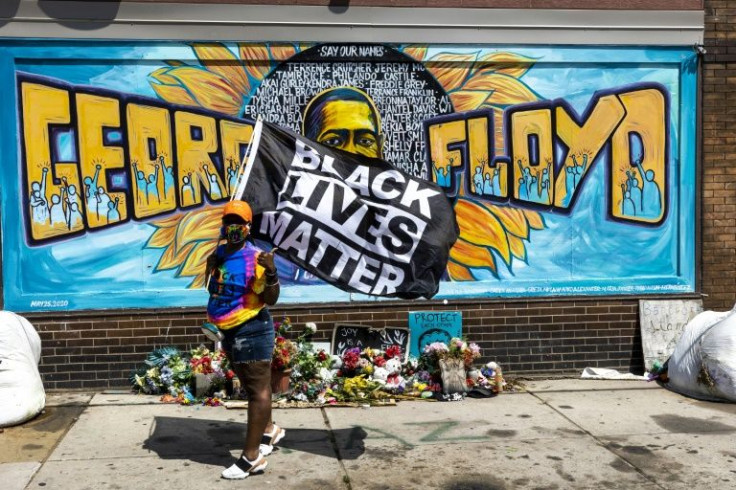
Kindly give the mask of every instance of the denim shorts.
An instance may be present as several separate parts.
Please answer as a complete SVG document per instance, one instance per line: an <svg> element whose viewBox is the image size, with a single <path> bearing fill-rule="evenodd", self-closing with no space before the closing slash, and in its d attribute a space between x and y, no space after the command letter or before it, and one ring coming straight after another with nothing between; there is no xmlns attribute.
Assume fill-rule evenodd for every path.
<svg viewBox="0 0 736 490"><path fill-rule="evenodd" d="M224 336L221 346L233 363L246 363L262 361L271 361L273 353L275 333L272 317L266 308L263 308L256 317L234 328L222 331Z"/></svg>

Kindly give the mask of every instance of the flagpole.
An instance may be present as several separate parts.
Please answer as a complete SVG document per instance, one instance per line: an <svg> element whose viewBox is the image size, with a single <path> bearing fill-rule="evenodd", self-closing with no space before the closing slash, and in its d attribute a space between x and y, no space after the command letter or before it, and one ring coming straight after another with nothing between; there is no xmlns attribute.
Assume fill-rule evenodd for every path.
<svg viewBox="0 0 736 490"><path fill-rule="evenodd" d="M237 199L241 199L248 181L253 165L260 140L263 125L261 117L259 115L247 151L243 158L239 172L239 176L235 188L235 192L232 193L231 200Z"/></svg>

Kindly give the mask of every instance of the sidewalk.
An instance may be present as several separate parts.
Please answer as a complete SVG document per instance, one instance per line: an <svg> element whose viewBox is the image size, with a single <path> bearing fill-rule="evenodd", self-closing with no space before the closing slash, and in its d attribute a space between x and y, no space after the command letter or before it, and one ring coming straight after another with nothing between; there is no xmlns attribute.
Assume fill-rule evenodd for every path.
<svg viewBox="0 0 736 490"><path fill-rule="evenodd" d="M396 406L365 408L283 409L274 411L274 419L288 431L281 447L270 456L267 473L239 481L220 480L220 472L239 455L245 430L246 410L218 407L187 407L157 403L159 398L126 394L87 394L49 395L46 414L20 427L7 428L0 435L0 487L6 490L29 488L67 489L256 488L295 489L534 489L736 489L736 405L703 402L683 397L645 381L566 380L528 382L526 392L505 394L489 399L467 399L461 402L401 402Z"/></svg>

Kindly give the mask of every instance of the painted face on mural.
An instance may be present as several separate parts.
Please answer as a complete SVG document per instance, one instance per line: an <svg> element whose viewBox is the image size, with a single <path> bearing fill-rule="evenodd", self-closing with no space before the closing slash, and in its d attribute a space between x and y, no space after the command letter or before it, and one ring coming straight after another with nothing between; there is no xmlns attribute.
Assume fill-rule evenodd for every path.
<svg viewBox="0 0 736 490"><path fill-rule="evenodd" d="M380 116L371 98L363 91L354 87L337 87L325 91L315 96L305 110L304 125L303 131L304 135L327 146L374 158L382 158L383 136L381 132Z"/></svg>
<svg viewBox="0 0 736 490"><path fill-rule="evenodd" d="M374 158L380 158L381 152L380 137L372 109L368 104L357 101L333 101L326 104L323 108L323 125L317 136L317 141L327 146L338 148L347 152L359 154Z"/></svg>

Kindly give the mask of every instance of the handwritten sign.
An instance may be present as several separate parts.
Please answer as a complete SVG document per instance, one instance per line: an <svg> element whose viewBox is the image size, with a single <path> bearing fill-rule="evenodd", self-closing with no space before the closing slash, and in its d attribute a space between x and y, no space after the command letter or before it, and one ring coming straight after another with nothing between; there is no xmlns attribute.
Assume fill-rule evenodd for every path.
<svg viewBox="0 0 736 490"><path fill-rule="evenodd" d="M346 350L357 347L362 350L368 347L384 351L389 347L393 345L399 345L404 356L404 361L408 356L408 350L410 338L409 328L401 327L393 327L375 328L364 325L336 324L333 331L332 342L332 354L342 355Z"/></svg>
<svg viewBox="0 0 736 490"><path fill-rule="evenodd" d="M409 312L409 328L413 341L411 345L410 355L419 357L425 345L435 342L443 342L447 345L453 337L461 338L462 332L462 312L458 311L420 311L418 312Z"/></svg>
<svg viewBox="0 0 736 490"><path fill-rule="evenodd" d="M703 311L702 300L697 299L693 300L639 300L639 315L645 366L646 371L650 371L654 362L659 360L662 364L670 357L676 344L680 337L685 326L694 316Z"/></svg>

